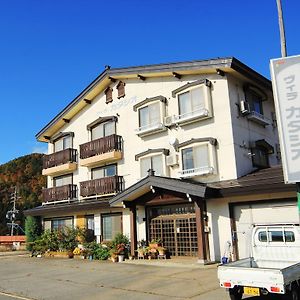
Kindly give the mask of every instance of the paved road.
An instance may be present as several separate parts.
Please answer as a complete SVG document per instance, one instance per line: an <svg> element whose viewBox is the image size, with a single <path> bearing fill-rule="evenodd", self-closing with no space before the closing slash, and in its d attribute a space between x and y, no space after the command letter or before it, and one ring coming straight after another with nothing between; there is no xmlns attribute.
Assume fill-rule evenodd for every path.
<svg viewBox="0 0 300 300"><path fill-rule="evenodd" d="M132 300L138 299L157 300L174 299L211 300L229 299L225 290L218 287L218 283L216 275L216 266L174 265L161 263L157 265L151 264L116 263L70 259L31 258L14 256L14 257L0 257L0 300L14 300L19 299L26 300L79 299L120 299L120 297Z"/></svg>

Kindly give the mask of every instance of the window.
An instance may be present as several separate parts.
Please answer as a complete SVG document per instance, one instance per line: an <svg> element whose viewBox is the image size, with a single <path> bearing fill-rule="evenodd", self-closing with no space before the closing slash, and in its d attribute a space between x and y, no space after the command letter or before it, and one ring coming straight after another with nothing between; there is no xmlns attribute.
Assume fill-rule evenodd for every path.
<svg viewBox="0 0 300 300"><path fill-rule="evenodd" d="M198 175L210 173L212 171L212 167L210 165L209 152L208 145L207 143L201 145L190 147L183 149L182 150L182 174L184 175L191 174Z"/></svg>
<svg viewBox="0 0 300 300"><path fill-rule="evenodd" d="M139 125L141 129L145 129L147 128L154 127L158 126L161 122L160 109L160 103L158 102L150 104L149 105L139 109Z"/></svg>
<svg viewBox="0 0 300 300"><path fill-rule="evenodd" d="M113 91L111 87L109 87L105 90L104 94L105 92L106 98L106 103L109 103L113 101L112 91L113 93Z"/></svg>
<svg viewBox="0 0 300 300"><path fill-rule="evenodd" d="M138 120L139 128L136 129L137 135L141 136L156 133L168 129L164 126L163 122L165 115L165 106L167 102L166 97L160 95L153 97L144 99L144 100L138 103L133 106L133 110L138 112Z"/></svg>
<svg viewBox="0 0 300 300"><path fill-rule="evenodd" d="M253 111L261 115L263 115L263 109L262 100L262 96L259 96L258 94L251 90L247 90L246 95L246 99L250 106L250 110L253 112Z"/></svg>
<svg viewBox="0 0 300 300"><path fill-rule="evenodd" d="M111 165L108 165L103 167L97 168L92 169L92 179L98 179L106 177L115 176L117 173L117 168L115 164Z"/></svg>
<svg viewBox="0 0 300 300"><path fill-rule="evenodd" d="M73 218L71 217L67 218L62 218L52 219L51 222L51 230L61 230L65 227L73 227Z"/></svg>
<svg viewBox="0 0 300 300"><path fill-rule="evenodd" d="M94 241L95 239L95 234L94 227L95 229L94 222L94 215L86 215L85 218L86 223L85 225L86 231L85 229L86 241L89 242Z"/></svg>
<svg viewBox="0 0 300 300"><path fill-rule="evenodd" d="M163 156L161 155L156 155L152 156L146 157L140 159L140 165L141 177L144 177L148 175L148 170L151 169L155 171L155 173L153 173L157 176L160 176L164 174L163 169Z"/></svg>
<svg viewBox="0 0 300 300"><path fill-rule="evenodd" d="M268 153L266 149L262 147L254 147L256 148L252 148L252 158L253 166L256 167L261 168L265 168L269 167L269 162Z"/></svg>
<svg viewBox="0 0 300 300"><path fill-rule="evenodd" d="M66 135L55 141L54 142L54 152L56 152L70 148L72 148L72 136L68 135Z"/></svg>
<svg viewBox="0 0 300 300"><path fill-rule="evenodd" d="M95 231L94 230L94 215L87 215L86 217L85 215L86 223L86 229L91 230Z"/></svg>
<svg viewBox="0 0 300 300"><path fill-rule="evenodd" d="M91 128L91 139L94 140L115 134L116 130L115 122L113 121L109 121L107 122L101 123Z"/></svg>
<svg viewBox="0 0 300 300"><path fill-rule="evenodd" d="M270 125L271 123L270 119L264 116L263 107L263 100L267 100L267 96L264 92L264 91L259 89L259 88L252 86L248 86L246 87L245 88L245 94L246 102L248 103L248 107L246 115L248 119L258 124L265 126Z"/></svg>
<svg viewBox="0 0 300 300"><path fill-rule="evenodd" d="M200 119L204 119L212 116L211 101L211 82L206 79L201 79L196 81L188 83L171 92L173 97L177 97L178 101L178 114L173 117L172 123L175 124L181 123L186 124L197 121Z"/></svg>
<svg viewBox="0 0 300 300"><path fill-rule="evenodd" d="M198 112L204 109L205 109L205 97L204 92L202 87L199 87L178 95L179 107L179 113L180 115L185 117L189 117Z"/></svg>
<svg viewBox="0 0 300 300"><path fill-rule="evenodd" d="M118 96L117 98L119 99L123 97L125 97L125 83L121 81L120 81L116 87L118 91Z"/></svg>
<svg viewBox="0 0 300 300"><path fill-rule="evenodd" d="M73 184L73 178L72 174L68 174L70 175L67 175L56 177L53 178L53 185L54 187L58 187L66 185Z"/></svg>
<svg viewBox="0 0 300 300"><path fill-rule="evenodd" d="M122 214L120 213L116 213L118 214L111 214L103 215L101 216L102 224L101 229L102 227L102 236L104 241L108 241L113 239L116 235L117 233L121 233L122 231Z"/></svg>
<svg viewBox="0 0 300 300"><path fill-rule="evenodd" d="M271 230L269 231L263 231L259 232L258 236L258 240L261 242L287 242L287 243L291 242L295 242L295 236L293 231L272 230Z"/></svg>

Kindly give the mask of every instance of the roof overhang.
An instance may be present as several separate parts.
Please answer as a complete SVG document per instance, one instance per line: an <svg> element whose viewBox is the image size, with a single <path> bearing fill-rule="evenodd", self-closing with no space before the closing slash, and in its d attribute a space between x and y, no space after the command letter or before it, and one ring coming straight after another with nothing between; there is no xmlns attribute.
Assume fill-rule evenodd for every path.
<svg viewBox="0 0 300 300"><path fill-rule="evenodd" d="M143 78L143 80L150 78L163 77L175 77L188 75L215 74L220 74L220 70L224 74L228 73L237 75L242 77L271 90L271 82L266 78L233 57L229 57L225 58L221 58L197 61L182 62L159 64L122 68L105 69L100 75L69 104L42 129L36 134L37 141L48 142L51 137L55 134L78 113L87 106L91 104L94 99L112 83L118 80L135 79Z"/></svg>
<svg viewBox="0 0 300 300"><path fill-rule="evenodd" d="M30 209L24 211L24 215L27 216L47 216L57 214L66 213L64 214L80 212L81 213L86 210L87 211L89 210L109 208L110 207L109 203L109 199L105 199L98 200L100 199L93 199L95 200L91 200L84 202L78 202L74 203L52 205L50 204L42 206L40 206Z"/></svg>
<svg viewBox="0 0 300 300"><path fill-rule="evenodd" d="M151 175L144 178L131 186L122 192L113 197L109 202L111 206L123 206L123 202L130 202L134 201L140 197L150 192L155 192L155 189L159 188L164 190L176 192L191 196L195 196L197 197L204 198L207 192L207 188L204 184L195 182L184 181L184 180L165 177L157 176L153 176Z"/></svg>

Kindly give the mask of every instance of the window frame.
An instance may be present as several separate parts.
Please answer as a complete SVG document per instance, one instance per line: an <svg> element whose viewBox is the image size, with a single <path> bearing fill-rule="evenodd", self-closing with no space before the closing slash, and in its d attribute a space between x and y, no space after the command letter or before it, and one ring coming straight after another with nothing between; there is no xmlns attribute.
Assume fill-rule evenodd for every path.
<svg viewBox="0 0 300 300"><path fill-rule="evenodd" d="M62 178L72 177L71 178L71 183L69 184L73 185L74 184L73 181L74 178L73 173L69 173L67 174L61 175L53 177L52 182L53 180L53 182L52 186L55 187L59 187L64 186L66 185L61 185L57 186L56 184L56 180ZM69 185L68 183L67 185Z"/></svg>
<svg viewBox="0 0 300 300"><path fill-rule="evenodd" d="M154 153L146 155L139 157L139 160L140 178L143 178L149 175L147 174L143 175L142 172L142 166L141 161L144 159L150 159L150 166L148 170L146 172L146 174L149 169L151 169L155 171L154 175L157 176L166 176L166 162L164 153L160 153L156 152L158 153ZM161 157L161 161L162 167L161 165L162 173L163 174L157 174L155 169L151 168L153 167L153 163L152 161L153 157Z"/></svg>
<svg viewBox="0 0 300 300"><path fill-rule="evenodd" d="M91 169L91 180L104 178L109 177L117 176L118 174L118 165L116 164L107 164L109 165L100 166L92 168ZM109 167L110 167L113 166L115 167L115 175L109 176L105 176L97 178L94 178L93 172L99 170L103 170Z"/></svg>
<svg viewBox="0 0 300 300"><path fill-rule="evenodd" d="M180 157L180 169L179 173L181 178L186 178L198 176L206 176L213 175L217 173L216 162L217 161L216 154L216 150L215 148L216 144L216 140L214 139L208 138L208 139L198 142L191 140L190 142L182 143L183 145L179 145ZM192 155L194 155L194 148L198 147L202 147L200 146L206 146L207 148L207 156L208 160L207 162L207 166L194 167L189 169L184 169L184 159L183 155L184 155L183 151L188 149L192 149L193 151ZM194 156L193 158L193 163L194 161Z"/></svg>
<svg viewBox="0 0 300 300"><path fill-rule="evenodd" d="M198 80L194 82L188 83L181 87L180 87L172 92L172 97L176 97L178 110L178 114L173 117L173 123L176 124L189 124L189 123L212 117L212 103L211 86L211 82L206 79ZM192 101L191 94L193 90L199 89L200 87L203 99L202 107L198 109L183 113L181 112L180 97L185 94L189 93L189 101Z"/></svg>
<svg viewBox="0 0 300 300"><path fill-rule="evenodd" d="M50 221L50 225L51 231L56 230L61 230L58 226L58 229L54 228L53 223L53 221L60 221L60 220L62 221L71 220L71 224L72 223L70 228L74 228L74 217L72 216L65 216L61 217L47 218L46 217L43 221L44 226L45 226L45 222ZM62 226L60 227L62 228L66 226L66 225Z"/></svg>
<svg viewBox="0 0 300 300"><path fill-rule="evenodd" d="M104 232L104 224L103 222L104 218L109 217L116 216L120 216L120 221L121 229L120 233L123 233L123 216L122 212L117 212L113 213L105 213L101 214L101 235L102 241L110 241L114 239L114 237L112 233L110 234L112 235L111 239L105 239ZM116 234L119 232L114 233Z"/></svg>
<svg viewBox="0 0 300 300"><path fill-rule="evenodd" d="M90 130L91 141L93 141L102 138L112 135L116 134L116 121L114 120L108 120L106 121L100 122L91 127ZM100 137L94 138L93 135L93 130L101 126L103 126L102 132L102 136ZM114 129L114 133L107 135L106 136L105 129L105 125L107 125L108 124L112 124Z"/></svg>
<svg viewBox="0 0 300 300"><path fill-rule="evenodd" d="M256 146L251 148L252 159L252 163L253 167L260 168L262 168L261 169L270 167L269 156L268 150L265 148L261 146ZM261 163L262 160L260 158L259 163L257 159L256 161L257 156L258 155L255 155L259 153L260 153L260 157L262 157L261 154L263 154L264 158L264 159L266 162L266 164Z"/></svg>

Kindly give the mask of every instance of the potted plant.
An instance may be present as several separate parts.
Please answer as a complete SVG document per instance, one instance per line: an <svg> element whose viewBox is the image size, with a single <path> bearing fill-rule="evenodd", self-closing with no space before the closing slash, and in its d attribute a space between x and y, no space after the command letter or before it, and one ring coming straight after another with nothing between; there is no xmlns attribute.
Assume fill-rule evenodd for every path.
<svg viewBox="0 0 300 300"><path fill-rule="evenodd" d="M165 256L166 254L166 248L165 248L161 246L160 245L157 249L159 257L160 256Z"/></svg>
<svg viewBox="0 0 300 300"><path fill-rule="evenodd" d="M153 248L156 249L161 245L161 240L158 238L156 239L152 239L150 243L149 241L149 246L151 250Z"/></svg>
<svg viewBox="0 0 300 300"><path fill-rule="evenodd" d="M116 251L117 249L118 260L119 262L123 262L124 261L125 251L125 244L123 243L119 243L121 244L117 244Z"/></svg>
<svg viewBox="0 0 300 300"><path fill-rule="evenodd" d="M111 250L110 248L110 258L112 262L118 262L118 256L116 248L112 248Z"/></svg>

